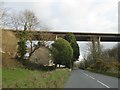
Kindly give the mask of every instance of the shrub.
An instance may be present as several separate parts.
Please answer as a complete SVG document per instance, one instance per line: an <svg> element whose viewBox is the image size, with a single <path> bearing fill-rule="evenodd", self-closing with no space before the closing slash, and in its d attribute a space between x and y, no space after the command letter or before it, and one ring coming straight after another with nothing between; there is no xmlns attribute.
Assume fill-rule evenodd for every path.
<svg viewBox="0 0 120 90"><path fill-rule="evenodd" d="M89 66L91 69L94 69L94 64L93 64Z"/></svg>
<svg viewBox="0 0 120 90"><path fill-rule="evenodd" d="M72 56L73 58L73 52L72 47L71 47L69 42L64 39L60 38L58 38L52 45L52 53L54 58L54 62L57 66L57 64L61 65L59 64L64 65L65 65L65 66L70 68L71 62Z"/></svg>
<svg viewBox="0 0 120 90"><path fill-rule="evenodd" d="M96 63L92 65L90 65L90 68L93 69L103 71L105 72L111 69L112 67L112 65L108 64L105 62L101 60L97 60L99 61L96 61Z"/></svg>
<svg viewBox="0 0 120 90"><path fill-rule="evenodd" d="M104 71L107 71L113 66L109 65L105 65L104 67Z"/></svg>

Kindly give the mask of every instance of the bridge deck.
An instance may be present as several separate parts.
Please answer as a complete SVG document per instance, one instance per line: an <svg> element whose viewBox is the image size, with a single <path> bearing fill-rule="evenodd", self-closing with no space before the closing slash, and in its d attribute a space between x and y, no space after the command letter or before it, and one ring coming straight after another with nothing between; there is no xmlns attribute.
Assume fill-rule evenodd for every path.
<svg viewBox="0 0 120 90"><path fill-rule="evenodd" d="M116 33L92 33L78 32L72 32L75 36L78 42L79 41L91 41L91 38L95 38L93 37L99 38L100 36L100 41L103 42L120 42L120 34L118 33L114 34ZM57 32L53 31L48 31L49 34L50 32L53 36L53 40L55 40L56 35L59 37L63 37L67 34L71 32L59 32L55 31ZM37 40L41 32L39 31L32 31L33 35L34 36L36 36L32 39ZM14 30L8 30L13 32L16 33L16 31Z"/></svg>
<svg viewBox="0 0 120 90"><path fill-rule="evenodd" d="M77 32L72 33L74 34L78 42L79 41L91 41L91 38L95 38L93 37L99 38L100 37L101 38L100 41L105 42L119 42L120 40L120 34L115 33L117 34L114 33L91 33ZM63 36L69 32L50 32L52 33L59 36Z"/></svg>

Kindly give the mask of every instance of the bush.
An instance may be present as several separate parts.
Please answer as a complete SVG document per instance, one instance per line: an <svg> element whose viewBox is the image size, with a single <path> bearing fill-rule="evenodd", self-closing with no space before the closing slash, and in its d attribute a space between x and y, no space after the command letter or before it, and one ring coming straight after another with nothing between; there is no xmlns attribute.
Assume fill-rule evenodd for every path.
<svg viewBox="0 0 120 90"><path fill-rule="evenodd" d="M71 47L69 42L64 39L60 38L58 38L52 45L52 52L54 59L54 61L55 65L60 64L58 65L62 64L60 65L65 65L65 66L70 68L71 62L71 60L73 56L73 52L72 47Z"/></svg>
<svg viewBox="0 0 120 90"><path fill-rule="evenodd" d="M96 61L94 69L95 68L101 70L103 69L104 65L104 64L101 60L97 60L99 61Z"/></svg>
<svg viewBox="0 0 120 90"><path fill-rule="evenodd" d="M105 65L104 67L104 71L106 71L110 70L111 67L112 69L112 66L110 65Z"/></svg>
<svg viewBox="0 0 120 90"><path fill-rule="evenodd" d="M97 61L95 62L97 63L90 65L91 70L92 69L97 70L105 72L111 69L112 67L112 65L106 63L101 60L99 60Z"/></svg>
<svg viewBox="0 0 120 90"><path fill-rule="evenodd" d="M85 65L84 62L81 62L79 66L79 69L85 69Z"/></svg>
<svg viewBox="0 0 120 90"><path fill-rule="evenodd" d="M94 64L93 64L89 66L89 68L94 69Z"/></svg>

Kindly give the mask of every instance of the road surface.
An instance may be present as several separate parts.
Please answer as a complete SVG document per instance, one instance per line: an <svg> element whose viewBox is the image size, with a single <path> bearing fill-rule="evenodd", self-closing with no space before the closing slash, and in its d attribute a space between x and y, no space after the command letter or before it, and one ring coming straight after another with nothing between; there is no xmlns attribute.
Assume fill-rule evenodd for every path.
<svg viewBox="0 0 120 90"><path fill-rule="evenodd" d="M108 76L104 75L91 72L83 70L77 69L75 70L73 70L69 79L65 86L65 88L118 88L118 78Z"/></svg>

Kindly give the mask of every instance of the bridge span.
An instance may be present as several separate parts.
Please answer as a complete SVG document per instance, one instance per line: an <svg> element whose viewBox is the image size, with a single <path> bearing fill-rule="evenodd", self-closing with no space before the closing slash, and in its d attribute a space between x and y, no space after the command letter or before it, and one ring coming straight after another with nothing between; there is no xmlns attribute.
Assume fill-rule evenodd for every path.
<svg viewBox="0 0 120 90"><path fill-rule="evenodd" d="M32 36L33 41L34 40L40 40L40 34L43 34L45 38L46 37L48 36L46 35L51 35L51 37L53 37L48 39L47 37L46 41L53 41L57 39L59 37L63 37L67 34L69 33L73 33L75 36L77 41L88 41L86 42L91 41L92 43L92 45L95 50L95 43L97 43L98 50L100 51L100 42L120 42L120 34L118 33L92 33L78 32L61 32L55 31L57 32L53 31L46 31L48 32L44 31L46 32L36 31L32 31L30 32ZM17 32L22 32L20 30L16 32L17 31L13 30L10 30L16 34L17 34Z"/></svg>
<svg viewBox="0 0 120 90"><path fill-rule="evenodd" d="M64 36L69 33L73 33L75 36L77 41L92 41L94 39L96 41L100 40L98 41L103 42L120 42L120 33L94 33L90 32L92 33L84 32L65 32L51 31L46 31L48 32L44 31L46 32L42 32L42 34L47 33L53 34L52 35L52 40L53 42L56 38L60 37L64 37ZM33 40L38 40L40 36L41 32L42 31L31 31L33 38ZM14 30L9 30L7 31L11 31L15 33L17 32ZM22 32L20 30L17 31Z"/></svg>
<svg viewBox="0 0 120 90"><path fill-rule="evenodd" d="M79 41L92 41L93 39L97 39L101 41L102 42L119 42L120 40L120 34L116 33L92 33L78 32L48 32L51 33L56 36L59 37L63 37L67 34L69 33L73 33L75 36L78 42Z"/></svg>

